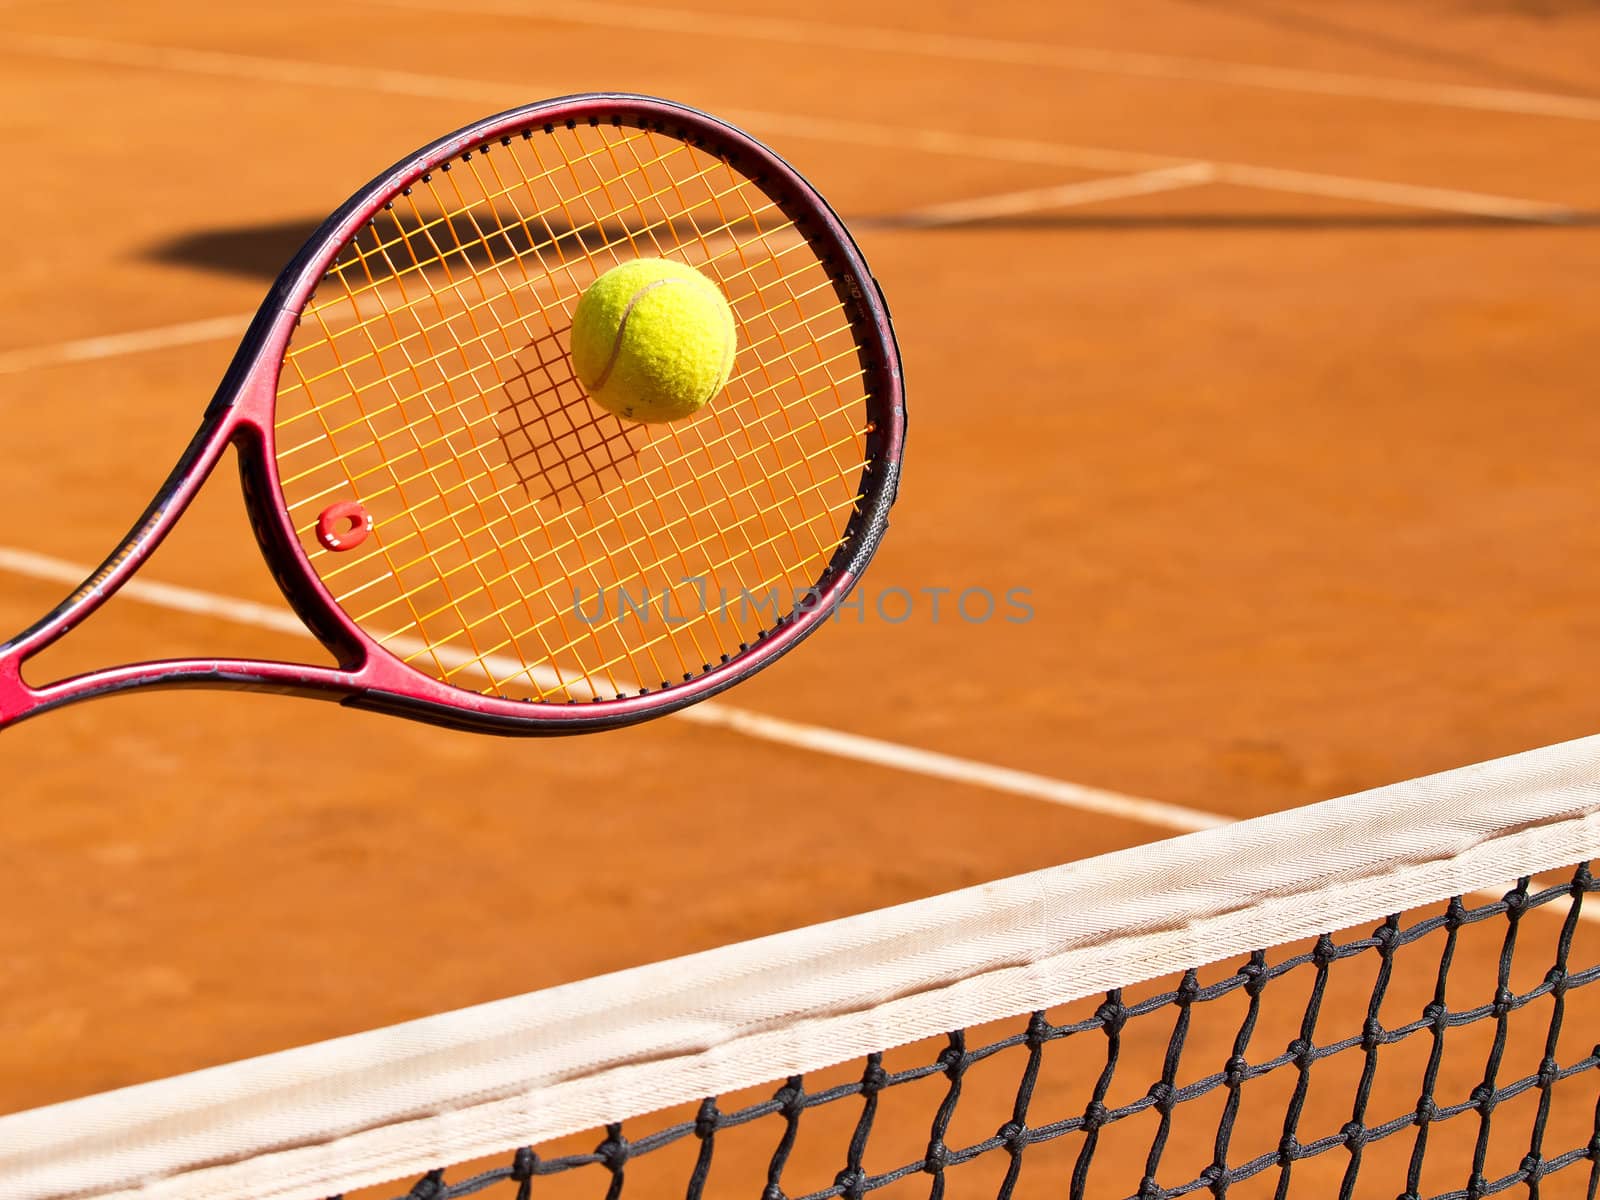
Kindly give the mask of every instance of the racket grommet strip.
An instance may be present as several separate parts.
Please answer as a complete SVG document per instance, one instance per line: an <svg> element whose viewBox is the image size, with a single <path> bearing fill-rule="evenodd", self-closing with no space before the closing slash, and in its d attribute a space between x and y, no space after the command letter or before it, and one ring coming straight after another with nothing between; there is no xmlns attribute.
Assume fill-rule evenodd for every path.
<svg viewBox="0 0 1600 1200"><path fill-rule="evenodd" d="M366 508L357 501L346 500L334 503L322 511L317 520L316 535L320 544L330 551L343 552L354 549L363 543L373 529L373 518Z"/></svg>

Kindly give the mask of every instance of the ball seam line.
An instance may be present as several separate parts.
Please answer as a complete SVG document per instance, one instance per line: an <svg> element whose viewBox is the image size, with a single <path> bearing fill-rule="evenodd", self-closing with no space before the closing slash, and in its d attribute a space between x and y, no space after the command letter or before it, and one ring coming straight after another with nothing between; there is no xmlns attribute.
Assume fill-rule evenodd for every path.
<svg viewBox="0 0 1600 1200"><path fill-rule="evenodd" d="M604 367L589 389L592 392L603 388L618 360L629 319L635 308L647 294L664 285L680 283L685 281L669 278L665 278L652 281L634 293L621 314L609 357Z"/></svg>

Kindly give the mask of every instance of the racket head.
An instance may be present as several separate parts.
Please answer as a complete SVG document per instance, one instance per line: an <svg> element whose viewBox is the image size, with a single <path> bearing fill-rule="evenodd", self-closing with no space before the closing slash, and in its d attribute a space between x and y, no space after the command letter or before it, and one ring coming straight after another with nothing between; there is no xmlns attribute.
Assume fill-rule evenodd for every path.
<svg viewBox="0 0 1600 1200"><path fill-rule="evenodd" d="M287 599L353 679L347 703L446 724L513 734L609 728L663 714L717 693L781 656L829 618L877 550L897 490L906 416L898 350L884 299L847 229L812 187L780 157L738 129L689 107L645 96L599 93L540 102L493 116L440 139L379 176L330 217L279 277L220 390L212 416L235 423L245 494L257 538ZM728 389L692 420L653 427L621 422L590 403L570 373L566 327L583 287L607 267L635 257L669 257L694 264L721 286L734 311L740 343Z"/></svg>

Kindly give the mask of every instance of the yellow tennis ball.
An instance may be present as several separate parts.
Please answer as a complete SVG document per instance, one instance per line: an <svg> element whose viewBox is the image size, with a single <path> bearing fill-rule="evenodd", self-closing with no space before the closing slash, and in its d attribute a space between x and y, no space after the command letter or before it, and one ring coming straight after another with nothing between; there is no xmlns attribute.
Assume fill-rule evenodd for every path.
<svg viewBox="0 0 1600 1200"><path fill-rule="evenodd" d="M643 422L670 422L695 413L724 388L734 360L737 340L732 311L718 286L694 267L662 259L639 259L607 270L585 291L576 308L571 331L571 358L575 376L593 400L621 418Z"/></svg>

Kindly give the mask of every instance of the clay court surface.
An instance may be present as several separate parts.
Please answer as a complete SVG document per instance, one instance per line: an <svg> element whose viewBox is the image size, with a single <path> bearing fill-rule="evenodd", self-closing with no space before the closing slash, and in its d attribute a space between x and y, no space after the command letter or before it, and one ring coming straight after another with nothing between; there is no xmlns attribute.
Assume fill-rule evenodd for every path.
<svg viewBox="0 0 1600 1200"><path fill-rule="evenodd" d="M1581 3L1451 0L1327 5L1287 0L969 5L811 3L803 14L700 0L691 15L646 6L380 0L241 6L14 1L0 5L0 134L9 168L0 233L0 549L91 565L121 536L178 455L275 268L330 208L413 146L490 111L546 96L606 88L661 94L729 116L793 161L853 225L894 311L905 359L911 423L906 478L891 532L865 585L866 605L724 700L737 709L1231 817L1246 817L1597 731L1600 658L1600 423L1593 354L1600 341L1600 12ZM1153 840L1172 829L674 718L600 737L538 742L485 739L281 697L190 692L126 697L54 713L0 736L0 1112L20 1109L505 996ZM136 656L222 652L302 659L314 645L255 623L122 596L39 664L63 672ZM281 609L224 469L141 578ZM0 626L19 630L67 591L36 570L0 569ZM952 600L965 589L1029 589L1031 622L961 620ZM881 620L877 598L894 587L918 594L910 620ZM927 588L951 588L935 621Z"/></svg>

